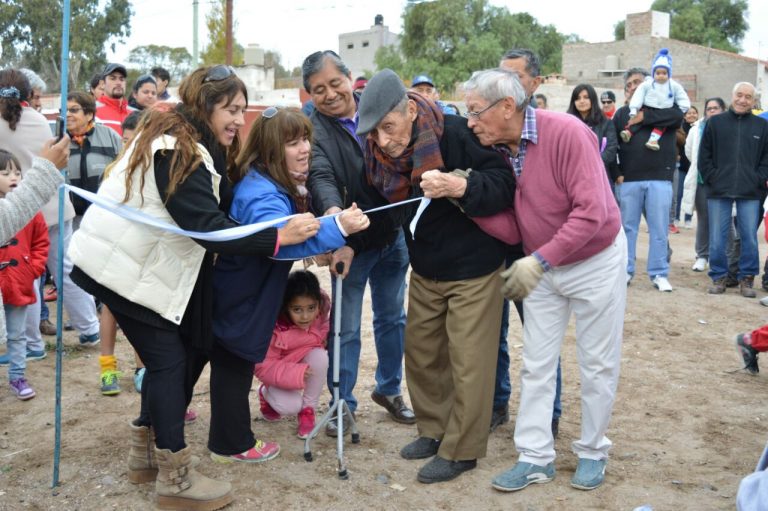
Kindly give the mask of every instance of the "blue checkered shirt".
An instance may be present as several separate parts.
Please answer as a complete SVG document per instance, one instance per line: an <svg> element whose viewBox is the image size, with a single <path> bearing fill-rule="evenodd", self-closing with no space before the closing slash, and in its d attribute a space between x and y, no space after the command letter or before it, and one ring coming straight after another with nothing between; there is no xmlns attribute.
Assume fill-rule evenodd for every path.
<svg viewBox="0 0 768 511"><path fill-rule="evenodd" d="M494 149L503 154L508 164L513 170L517 178L521 175L528 142L537 143L538 137L535 113L535 109L528 105L525 110L523 127L521 135L521 139L518 150L518 154L514 155L507 145L494 145Z"/></svg>

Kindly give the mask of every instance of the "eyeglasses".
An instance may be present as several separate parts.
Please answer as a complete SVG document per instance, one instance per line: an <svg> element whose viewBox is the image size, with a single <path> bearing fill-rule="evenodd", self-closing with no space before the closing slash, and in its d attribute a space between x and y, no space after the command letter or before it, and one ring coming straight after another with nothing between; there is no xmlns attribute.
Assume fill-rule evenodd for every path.
<svg viewBox="0 0 768 511"><path fill-rule="evenodd" d="M706 108L706 111L709 112L715 111L719 111L722 109L718 106L714 106L716 107L710 107Z"/></svg>
<svg viewBox="0 0 768 511"><path fill-rule="evenodd" d="M206 83L210 81L220 81L225 79L231 76L235 73L234 69L230 66L224 65L216 65L209 69L202 83Z"/></svg>
<svg viewBox="0 0 768 511"><path fill-rule="evenodd" d="M271 106L264 110L261 114L262 117L266 119L270 119L277 115L278 111L278 107Z"/></svg>
<svg viewBox="0 0 768 511"><path fill-rule="evenodd" d="M609 104L613 104L614 102L615 101L608 100L606 101L602 101L600 102L604 105Z"/></svg>
<svg viewBox="0 0 768 511"><path fill-rule="evenodd" d="M465 114L466 118L478 120L481 115L495 106L505 98L500 98L495 101L485 108L477 112L469 111L468 110Z"/></svg>

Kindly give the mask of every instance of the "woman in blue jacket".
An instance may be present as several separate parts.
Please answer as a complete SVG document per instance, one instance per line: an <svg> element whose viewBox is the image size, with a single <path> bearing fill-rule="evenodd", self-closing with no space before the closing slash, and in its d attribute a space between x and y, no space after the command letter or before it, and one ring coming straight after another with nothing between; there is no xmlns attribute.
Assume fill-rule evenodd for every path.
<svg viewBox="0 0 768 511"><path fill-rule="evenodd" d="M225 352L232 361L227 371L211 370L211 386L226 386L229 392L216 394L224 398L211 401L211 422L209 436L209 448L216 462L259 462L275 458L280 448L273 442L256 441L252 431L248 396L253 376L253 366L265 357L279 311L288 275L295 260L330 251L345 245L345 236L367 229L370 220L354 205L336 216L321 218L318 233L299 245L278 246L272 257L253 255L219 255L215 266L213 327L217 350ZM234 185L234 198L230 210L230 218L241 224L252 224L308 211L310 198L305 187L309 167L312 126L307 117L298 109L269 107L253 125L247 141L228 176Z"/></svg>

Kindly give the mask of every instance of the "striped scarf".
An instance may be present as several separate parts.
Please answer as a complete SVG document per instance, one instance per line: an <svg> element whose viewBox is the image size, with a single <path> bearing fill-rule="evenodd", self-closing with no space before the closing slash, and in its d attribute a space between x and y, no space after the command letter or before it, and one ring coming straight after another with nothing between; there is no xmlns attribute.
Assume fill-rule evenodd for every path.
<svg viewBox="0 0 768 511"><path fill-rule="evenodd" d="M434 169L445 170L439 145L444 129L444 121L443 114L437 105L417 94L408 92L408 97L417 103L417 116L412 137L415 141L398 158L392 158L387 155L369 137L365 151L365 163L367 179L390 203L398 202L408 198L412 187L418 190L421 176L424 172Z"/></svg>

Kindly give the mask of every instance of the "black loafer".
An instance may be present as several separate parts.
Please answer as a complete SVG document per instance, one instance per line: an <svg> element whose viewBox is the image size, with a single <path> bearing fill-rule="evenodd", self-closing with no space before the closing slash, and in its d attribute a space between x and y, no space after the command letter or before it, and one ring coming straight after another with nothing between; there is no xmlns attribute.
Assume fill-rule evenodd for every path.
<svg viewBox="0 0 768 511"><path fill-rule="evenodd" d="M427 484L449 481L457 477L467 471L476 468L477 463L476 460L471 460L453 461L444 459L439 456L436 456L420 469L417 476L419 482Z"/></svg>
<svg viewBox="0 0 768 511"><path fill-rule="evenodd" d="M425 459L433 456L437 454L440 445L440 441L425 437L419 437L419 438L403 447L400 452L401 456L405 459L411 460L416 459Z"/></svg>
<svg viewBox="0 0 768 511"><path fill-rule="evenodd" d="M370 398L377 404L385 408L394 421L405 424L413 424L417 421L414 413L405 403L401 395L396 396L390 400L388 397L373 391Z"/></svg>

